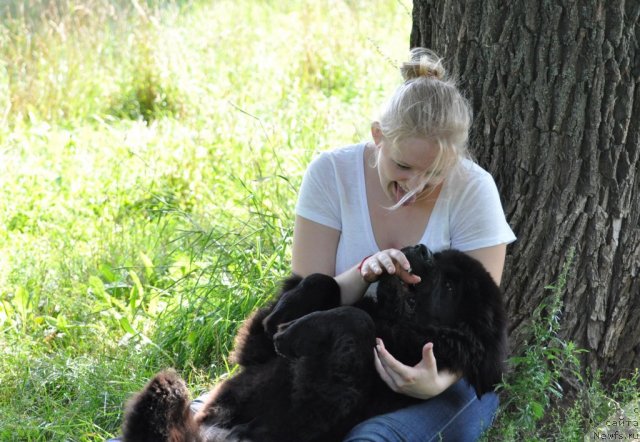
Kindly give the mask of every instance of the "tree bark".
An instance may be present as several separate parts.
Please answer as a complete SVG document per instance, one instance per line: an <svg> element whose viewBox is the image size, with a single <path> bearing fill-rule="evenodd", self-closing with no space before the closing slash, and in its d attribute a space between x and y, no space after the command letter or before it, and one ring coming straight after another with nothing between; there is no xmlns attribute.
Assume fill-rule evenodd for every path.
<svg viewBox="0 0 640 442"><path fill-rule="evenodd" d="M514 352L523 346L526 326L535 306L548 294L544 287L555 281L572 247L576 253L566 285L561 336L590 351L584 354L583 366L601 370L607 385L640 367L640 174L637 166L640 155L640 1L592 0L581 2L562 0L504 2L500 0L414 0L411 46L427 46L442 56L472 104L475 116L469 145L477 161L493 174L500 190L507 217L519 240L510 247L503 281L511 322L511 335Z"/></svg>

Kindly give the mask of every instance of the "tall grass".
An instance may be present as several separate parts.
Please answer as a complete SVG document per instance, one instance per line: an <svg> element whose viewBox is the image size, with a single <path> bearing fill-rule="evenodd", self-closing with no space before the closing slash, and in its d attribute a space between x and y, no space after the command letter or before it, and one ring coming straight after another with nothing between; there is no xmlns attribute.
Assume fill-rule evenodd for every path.
<svg viewBox="0 0 640 442"><path fill-rule="evenodd" d="M317 151L365 138L376 108L399 78L390 60L405 57L410 19L407 5L394 1L197 1L11 0L0 5L0 228L0 440L101 440L118 432L123 404L130 393L140 388L154 371L171 364L181 370L196 394L208 388L212 379L228 370L225 358L240 320L272 294L288 267L295 194L305 166Z"/></svg>

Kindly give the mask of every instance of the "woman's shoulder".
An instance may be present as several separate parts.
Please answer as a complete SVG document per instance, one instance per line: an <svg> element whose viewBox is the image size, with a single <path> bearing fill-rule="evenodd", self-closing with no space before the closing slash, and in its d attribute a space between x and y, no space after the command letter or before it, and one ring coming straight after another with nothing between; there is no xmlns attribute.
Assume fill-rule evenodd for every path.
<svg viewBox="0 0 640 442"><path fill-rule="evenodd" d="M362 157L366 142L343 146L329 150L321 152L318 156L318 158L324 157L325 158L329 158L335 161L353 161L354 158L358 157Z"/></svg>
<svg viewBox="0 0 640 442"><path fill-rule="evenodd" d="M459 190L464 188L477 186L478 184L483 182L494 183L494 180L491 174L479 165L470 159L462 159L453 169L449 175L450 185Z"/></svg>
<svg viewBox="0 0 640 442"><path fill-rule="evenodd" d="M515 238L505 219L504 211L498 189L494 179L491 174L473 161L466 160L459 165L458 170L450 184L454 184L449 191L449 218L452 222L451 229L451 247L463 250L471 250L499 244L512 242Z"/></svg>
<svg viewBox="0 0 640 442"><path fill-rule="evenodd" d="M452 173L449 177L449 181L446 185L447 189L447 197L451 211L457 213L460 211L467 212L482 211L486 209L501 206L499 192L495 181L492 175L487 171L476 163L470 160L465 160L457 166L457 170Z"/></svg>
<svg viewBox="0 0 640 442"><path fill-rule="evenodd" d="M341 174L345 169L352 171L358 160L362 160L364 148L367 143L361 143L357 144L349 145L321 152L312 160L308 169L327 172L331 169Z"/></svg>

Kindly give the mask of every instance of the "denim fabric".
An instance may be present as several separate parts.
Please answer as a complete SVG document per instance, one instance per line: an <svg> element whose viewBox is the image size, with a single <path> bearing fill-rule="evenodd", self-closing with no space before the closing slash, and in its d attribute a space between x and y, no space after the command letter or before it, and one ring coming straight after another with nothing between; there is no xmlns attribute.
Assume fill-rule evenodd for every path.
<svg viewBox="0 0 640 442"><path fill-rule="evenodd" d="M473 388L464 379L459 381L441 394L420 404L368 419L355 427L345 438L343 442L416 442L445 441L464 442L477 440L491 424L499 403L498 396L494 393L487 393L478 399Z"/></svg>

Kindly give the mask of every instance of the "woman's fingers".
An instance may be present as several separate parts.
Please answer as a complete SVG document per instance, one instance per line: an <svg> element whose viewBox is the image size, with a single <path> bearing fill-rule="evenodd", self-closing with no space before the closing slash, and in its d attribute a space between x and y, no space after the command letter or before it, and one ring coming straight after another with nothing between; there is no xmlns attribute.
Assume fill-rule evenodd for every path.
<svg viewBox="0 0 640 442"><path fill-rule="evenodd" d="M396 269L396 266L393 260L390 255L391 254L381 253L378 255L378 259L381 265L385 267L386 271L391 274L395 273Z"/></svg>
<svg viewBox="0 0 640 442"><path fill-rule="evenodd" d="M383 273L396 274L406 283L411 284L416 284L421 281L420 277L412 274L410 264L404 253L397 249L386 249L375 254L368 258L362 263L361 270L361 274L366 281L373 282Z"/></svg>
<svg viewBox="0 0 640 442"><path fill-rule="evenodd" d="M412 367L403 364L392 356L386 349L381 340L377 338L374 353L374 358L376 369L383 380L393 391L422 399L427 399L437 395L448 388L461 378L460 374L455 373L445 370L439 372L433 351L433 343L426 343L422 350L423 359L416 365Z"/></svg>
<svg viewBox="0 0 640 442"><path fill-rule="evenodd" d="M397 392L402 392L405 386L414 383L415 381L412 368L403 364L392 356L386 349L382 341L378 339L376 347L376 367L381 377L390 388Z"/></svg>
<svg viewBox="0 0 640 442"><path fill-rule="evenodd" d="M388 252L389 256L391 257L399 264L400 268L405 270L406 271L410 271L410 264L404 253L397 249L389 249L385 252Z"/></svg>
<svg viewBox="0 0 640 442"><path fill-rule="evenodd" d="M417 284L421 282L421 277L408 271L404 269L400 269L397 273L397 276L404 282L408 284Z"/></svg>
<svg viewBox="0 0 640 442"><path fill-rule="evenodd" d="M399 391L398 387L384 366L381 360L377 349L374 349L374 362L376 370L381 378L392 390L397 392Z"/></svg>

